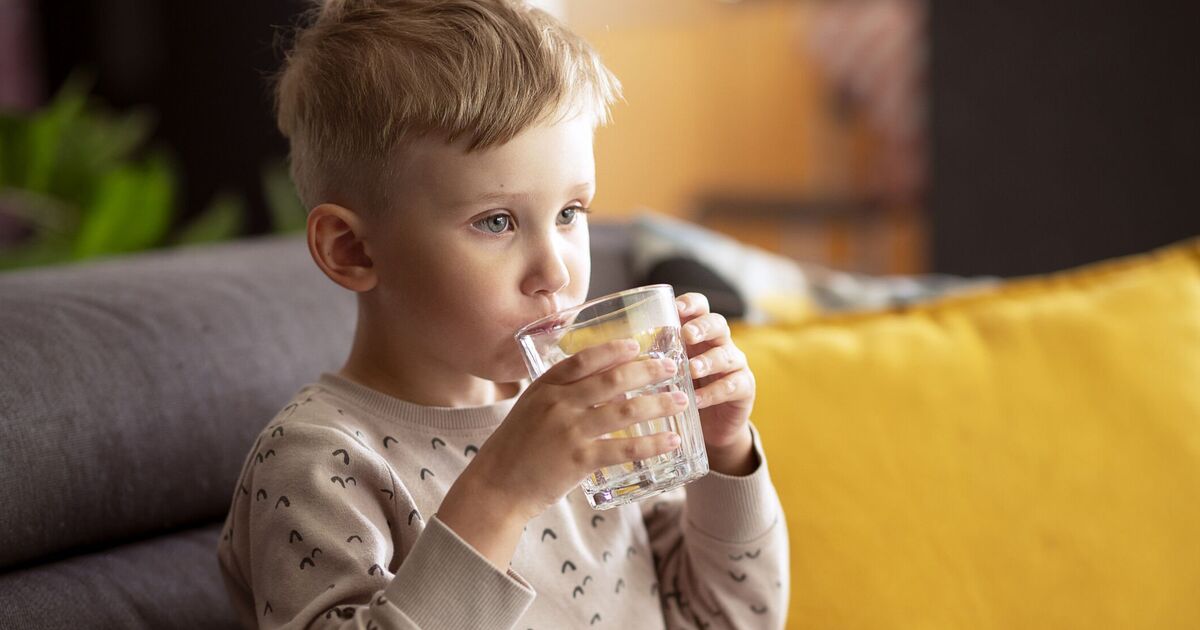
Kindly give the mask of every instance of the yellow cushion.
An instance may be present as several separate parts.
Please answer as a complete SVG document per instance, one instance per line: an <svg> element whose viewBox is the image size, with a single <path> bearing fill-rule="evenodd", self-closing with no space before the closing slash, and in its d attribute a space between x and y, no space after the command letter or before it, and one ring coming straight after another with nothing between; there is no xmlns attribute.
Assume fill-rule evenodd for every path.
<svg viewBox="0 0 1200 630"><path fill-rule="evenodd" d="M993 289L910 308L856 316L826 317L795 325L735 328L734 339L748 356L758 382L754 422L760 430L790 530L792 583L789 628L1054 629L1200 628L1200 238L1152 252L1057 274L1006 282Z"/></svg>

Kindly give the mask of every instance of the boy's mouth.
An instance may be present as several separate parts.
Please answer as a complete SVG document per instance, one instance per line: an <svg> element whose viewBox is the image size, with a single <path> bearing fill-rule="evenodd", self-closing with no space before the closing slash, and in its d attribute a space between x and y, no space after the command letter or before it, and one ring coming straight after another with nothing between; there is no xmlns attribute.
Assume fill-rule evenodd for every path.
<svg viewBox="0 0 1200 630"><path fill-rule="evenodd" d="M550 331L563 325L564 321L558 318L551 318L551 319L538 323L536 326L528 328L522 328L521 331L524 334L539 334Z"/></svg>
<svg viewBox="0 0 1200 630"><path fill-rule="evenodd" d="M552 316L561 310L560 305L556 299L551 299L550 303L547 304L541 315L527 320L517 327L518 332L522 332L528 334L538 334L552 330L565 324L564 318ZM524 328L537 321L536 327L530 328Z"/></svg>

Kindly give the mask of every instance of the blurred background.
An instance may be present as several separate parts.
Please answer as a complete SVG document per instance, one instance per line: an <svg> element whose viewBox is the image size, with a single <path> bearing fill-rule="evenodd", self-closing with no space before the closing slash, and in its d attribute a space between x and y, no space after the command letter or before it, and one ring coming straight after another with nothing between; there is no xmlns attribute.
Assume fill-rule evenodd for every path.
<svg viewBox="0 0 1200 630"><path fill-rule="evenodd" d="M614 124L597 134L597 220L618 220L649 210L694 222L797 260L870 274L1030 275L1145 250L1200 233L1200 58L1193 42L1200 4L1186 1L1070 0L1035 2L980 0L544 0L537 2L591 41L623 83L626 102L614 107ZM137 250L303 229L304 217L283 167L286 145L274 126L266 78L281 62L279 35L308 4L295 0L168 2L161 0L0 0L0 268L25 267Z"/></svg>

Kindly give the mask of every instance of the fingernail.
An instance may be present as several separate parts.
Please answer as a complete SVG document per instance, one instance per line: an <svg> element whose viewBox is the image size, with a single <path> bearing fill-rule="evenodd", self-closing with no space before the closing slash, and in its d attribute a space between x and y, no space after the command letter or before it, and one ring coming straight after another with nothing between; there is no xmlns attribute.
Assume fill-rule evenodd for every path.
<svg viewBox="0 0 1200 630"><path fill-rule="evenodd" d="M699 359L692 359L689 363L691 370L693 375L701 375L703 372L704 363Z"/></svg>
<svg viewBox="0 0 1200 630"><path fill-rule="evenodd" d="M696 326L688 324L684 329L687 337L693 341L699 341L700 331Z"/></svg>
<svg viewBox="0 0 1200 630"><path fill-rule="evenodd" d="M681 405L687 403L688 399L686 394L677 390L676 392L672 392L671 397L674 402Z"/></svg>
<svg viewBox="0 0 1200 630"><path fill-rule="evenodd" d="M678 310L682 314L686 313L688 309L687 304L681 300L677 300L676 302Z"/></svg>
<svg viewBox="0 0 1200 630"><path fill-rule="evenodd" d="M668 444L672 447L678 447L681 443L681 437L677 434L673 434L668 437Z"/></svg>
<svg viewBox="0 0 1200 630"><path fill-rule="evenodd" d="M661 364L667 372L673 373L677 370L674 360L669 358L665 358L660 360Z"/></svg>
<svg viewBox="0 0 1200 630"><path fill-rule="evenodd" d="M625 350L637 350L641 348L639 342L633 339L628 339L624 341L623 346Z"/></svg>

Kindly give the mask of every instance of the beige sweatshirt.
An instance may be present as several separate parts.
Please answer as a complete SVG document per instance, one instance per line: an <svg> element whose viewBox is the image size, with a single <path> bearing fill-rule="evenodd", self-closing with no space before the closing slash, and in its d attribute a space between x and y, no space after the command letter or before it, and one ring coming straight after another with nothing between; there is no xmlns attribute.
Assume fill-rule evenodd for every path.
<svg viewBox="0 0 1200 630"><path fill-rule="evenodd" d="M508 572L501 572L433 515L449 487L512 407L514 399L474 408L436 408L408 403L328 372L300 391L261 432L244 465L217 550L222 575L242 623L247 628L473 629L666 628L781 628L787 613L788 544L781 506L769 477L757 431L752 431L759 464L755 472L742 478L713 473L680 489L643 502L605 511L592 510L578 488L527 525Z"/></svg>

